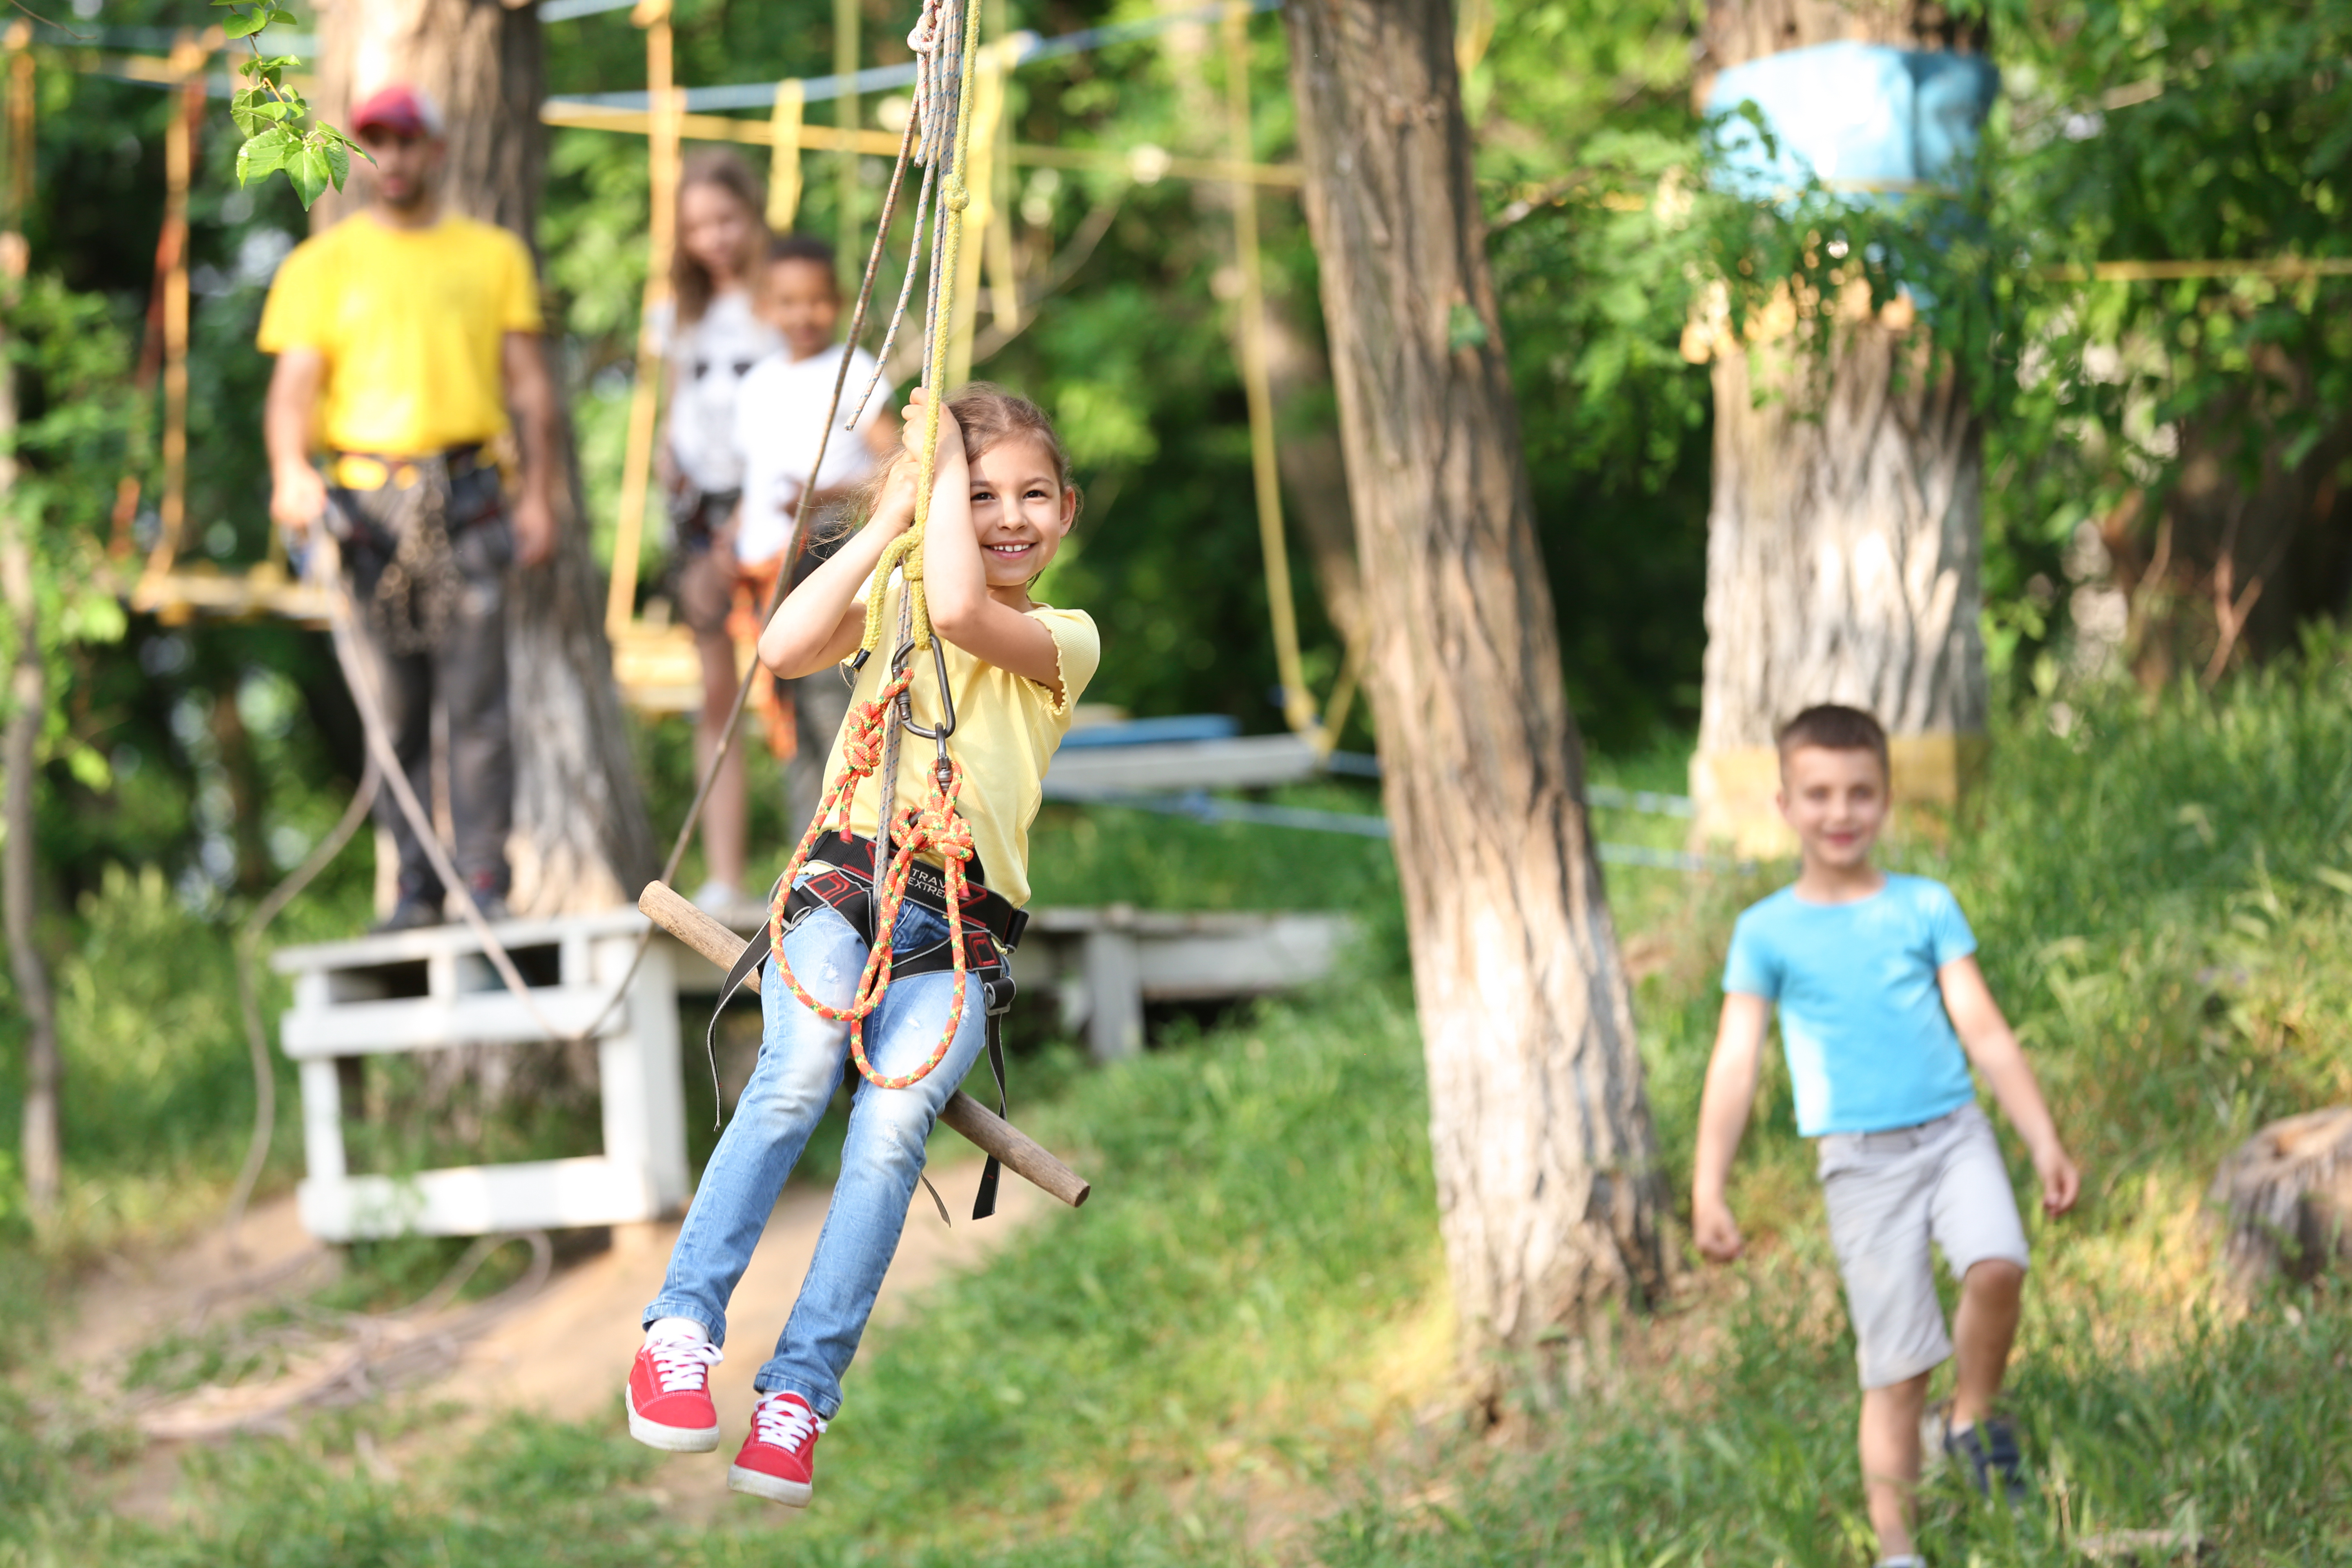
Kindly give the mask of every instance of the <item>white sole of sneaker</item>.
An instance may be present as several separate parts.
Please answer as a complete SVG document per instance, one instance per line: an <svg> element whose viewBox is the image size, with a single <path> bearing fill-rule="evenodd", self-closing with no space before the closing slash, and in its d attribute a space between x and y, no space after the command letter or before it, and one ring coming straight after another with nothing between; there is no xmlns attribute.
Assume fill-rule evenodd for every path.
<svg viewBox="0 0 2352 1568"><path fill-rule="evenodd" d="M812 1483L794 1482L735 1465L730 1465L727 1479L730 1489L793 1508L806 1508L814 1496Z"/></svg>
<svg viewBox="0 0 2352 1568"><path fill-rule="evenodd" d="M720 1446L722 1433L717 1425L702 1429L682 1428L657 1424L642 1416L636 1409L629 1389L625 1385L623 1392L629 1432L633 1438L651 1447L667 1452L694 1453L713 1451Z"/></svg>

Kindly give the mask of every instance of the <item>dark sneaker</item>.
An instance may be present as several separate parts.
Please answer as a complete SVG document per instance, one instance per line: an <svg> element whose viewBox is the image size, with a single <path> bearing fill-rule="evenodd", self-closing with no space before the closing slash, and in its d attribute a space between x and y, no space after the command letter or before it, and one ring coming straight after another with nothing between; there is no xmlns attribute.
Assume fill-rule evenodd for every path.
<svg viewBox="0 0 2352 1568"><path fill-rule="evenodd" d="M420 899L401 899L389 914L370 927L371 934L387 934L437 926L446 923L446 917L438 901L429 902Z"/></svg>
<svg viewBox="0 0 2352 1568"><path fill-rule="evenodd" d="M729 1489L793 1507L806 1507L813 1495L813 1450L827 1425L801 1396L785 1391L764 1394L754 1408L751 1431L729 1470Z"/></svg>
<svg viewBox="0 0 2352 1568"><path fill-rule="evenodd" d="M1948 1456L1965 1464L1972 1485L1982 1495L1990 1497L1997 1479L2002 1498L2013 1508L2021 1504L2026 1497L2026 1485L2013 1428L2006 1420L1991 1417L1946 1436L1944 1446Z"/></svg>

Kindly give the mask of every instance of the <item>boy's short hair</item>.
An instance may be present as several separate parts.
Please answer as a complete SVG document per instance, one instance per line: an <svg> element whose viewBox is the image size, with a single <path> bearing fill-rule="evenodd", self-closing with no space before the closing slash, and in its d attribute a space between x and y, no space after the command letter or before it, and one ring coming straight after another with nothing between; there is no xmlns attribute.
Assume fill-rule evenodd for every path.
<svg viewBox="0 0 2352 1568"><path fill-rule="evenodd" d="M791 261L805 261L821 265L830 276L837 272L837 252L832 244L819 237L795 232L773 236L767 244L766 265L772 266Z"/></svg>
<svg viewBox="0 0 2352 1568"><path fill-rule="evenodd" d="M1817 704L1800 712L1780 727L1775 741L1782 767L1793 752L1805 746L1831 750L1868 750L1877 758L1884 779L1891 774L1886 732L1877 719L1866 710L1838 704Z"/></svg>

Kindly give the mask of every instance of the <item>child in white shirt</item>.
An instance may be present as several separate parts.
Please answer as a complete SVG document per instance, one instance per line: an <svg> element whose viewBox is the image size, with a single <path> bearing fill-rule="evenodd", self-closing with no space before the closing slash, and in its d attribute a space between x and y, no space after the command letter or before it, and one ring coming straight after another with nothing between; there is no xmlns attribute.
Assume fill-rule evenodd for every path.
<svg viewBox="0 0 2352 1568"><path fill-rule="evenodd" d="M818 512L847 498L895 446L891 384L880 383L851 431L840 428L876 374L876 360L863 350L834 342L843 306L833 247L813 237L789 234L772 240L760 281L760 317L782 340L782 347L753 365L736 391L733 441L742 458L743 488L734 537L739 595L748 635L757 636L756 615L795 557L793 523L822 440L826 449L808 512L813 537ZM794 837L814 812L824 783L817 773L845 713L848 691L837 675L828 670L798 680L761 681L754 694L765 715L771 751L787 764L787 812ZM835 426L827 441L824 424L845 353L850 357ZM824 552L814 547L800 552L796 579L813 569Z"/></svg>

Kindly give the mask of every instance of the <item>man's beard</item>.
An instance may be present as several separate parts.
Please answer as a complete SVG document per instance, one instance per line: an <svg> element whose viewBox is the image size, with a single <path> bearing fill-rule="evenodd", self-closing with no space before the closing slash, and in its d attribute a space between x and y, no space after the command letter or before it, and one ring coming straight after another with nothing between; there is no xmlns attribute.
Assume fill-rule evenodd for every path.
<svg viewBox="0 0 2352 1568"><path fill-rule="evenodd" d="M426 205L431 198L431 185L421 180L411 184L405 191L398 194L380 183L377 191L377 199L387 207L404 216L414 215Z"/></svg>

